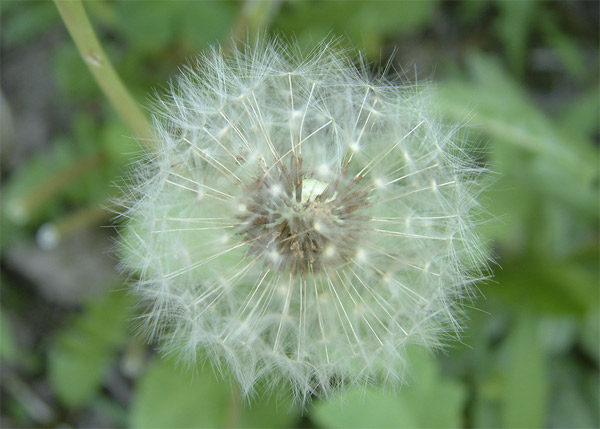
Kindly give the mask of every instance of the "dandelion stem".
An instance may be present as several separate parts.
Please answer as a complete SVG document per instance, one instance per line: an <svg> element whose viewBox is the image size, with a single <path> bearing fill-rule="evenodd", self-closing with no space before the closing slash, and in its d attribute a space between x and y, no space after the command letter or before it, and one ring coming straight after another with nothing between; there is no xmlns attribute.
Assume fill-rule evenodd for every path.
<svg viewBox="0 0 600 429"><path fill-rule="evenodd" d="M128 126L145 142L151 141L152 133L148 121L136 102L118 76L100 44L88 18L81 0L55 0L55 3L62 18L82 57L97 82L108 99Z"/></svg>
<svg viewBox="0 0 600 429"><path fill-rule="evenodd" d="M228 429L238 428L242 409L241 396L239 387L237 383L233 381L231 388L231 392L228 404L226 418L224 427Z"/></svg>

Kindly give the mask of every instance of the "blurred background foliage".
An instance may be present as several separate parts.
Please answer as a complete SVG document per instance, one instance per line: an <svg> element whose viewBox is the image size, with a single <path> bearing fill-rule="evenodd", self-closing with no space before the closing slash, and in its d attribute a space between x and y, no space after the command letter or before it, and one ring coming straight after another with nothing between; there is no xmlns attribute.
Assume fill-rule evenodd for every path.
<svg viewBox="0 0 600 429"><path fill-rule="evenodd" d="M343 43L361 48L375 71L390 62L409 81L436 81L436 104L444 121L460 121L482 163L493 172L482 202L487 211L479 227L494 253L493 279L478 286L462 339L434 356L415 351L409 385L397 394L354 389L328 402L316 400L304 413L289 403L287 394L261 397L243 407L229 381L216 378L209 367L200 367L191 375L135 336L135 309L109 251L114 233L111 224L110 200L119 192L115 186L140 151L134 136L109 105L82 61L52 1L3 1L1 7L1 253L1 427L122 427L598 427L600 343L599 294L599 2L493 1L201 1L93 1L84 5L110 59L138 102L147 109L153 92L161 93L179 68L208 46L256 32L280 34L309 48L323 38L340 35Z"/></svg>

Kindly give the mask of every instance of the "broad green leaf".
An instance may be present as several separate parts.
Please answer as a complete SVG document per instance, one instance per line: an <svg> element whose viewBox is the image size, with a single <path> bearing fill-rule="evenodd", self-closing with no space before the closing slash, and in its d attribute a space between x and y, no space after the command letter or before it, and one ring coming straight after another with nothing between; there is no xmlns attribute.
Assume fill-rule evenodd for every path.
<svg viewBox="0 0 600 429"><path fill-rule="evenodd" d="M547 365L539 333L539 326L537 320L530 314L524 312L515 320L515 325L509 335L506 345L505 377L502 401L502 426L508 428L538 428L544 426L549 393Z"/></svg>
<svg viewBox="0 0 600 429"><path fill-rule="evenodd" d="M389 428L418 427L418 421L412 410L408 408L408 404L391 394L387 394L371 390L365 390L356 388L329 402L322 401L316 404L310 415L311 419L318 425L325 428Z"/></svg>
<svg viewBox="0 0 600 429"><path fill-rule="evenodd" d="M177 365L173 359L158 359L149 367L136 386L130 417L130 427L159 428L175 427L180 428L203 427L271 427L276 428L293 426L299 415L299 409L291 407L290 401L280 401L275 398L256 398L248 404L243 402L239 395L231 392L230 382L216 376L209 366L192 370L182 365Z"/></svg>
<svg viewBox="0 0 600 429"><path fill-rule="evenodd" d="M107 368L114 356L119 346L125 342L128 333L131 299L123 290L108 292L98 300L89 304L82 315L74 320L59 332L56 340L49 352L49 378L60 400L70 407L74 408L84 405L98 392Z"/></svg>
<svg viewBox="0 0 600 429"><path fill-rule="evenodd" d="M464 403L466 399L466 391L463 385L454 379L439 376L437 361L422 351L411 353L412 372L409 385L402 388L397 395L361 388L354 388L329 401L325 400L316 403L309 416L317 424L326 428L410 428L419 427L442 428L459 428L463 426L462 416Z"/></svg>

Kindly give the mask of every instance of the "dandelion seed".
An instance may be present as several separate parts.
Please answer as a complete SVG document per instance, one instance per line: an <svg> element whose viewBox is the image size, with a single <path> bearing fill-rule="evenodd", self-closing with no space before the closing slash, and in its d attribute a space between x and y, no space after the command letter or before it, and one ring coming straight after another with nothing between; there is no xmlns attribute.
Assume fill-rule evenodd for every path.
<svg viewBox="0 0 600 429"><path fill-rule="evenodd" d="M441 345L444 337L457 328L458 304L470 285L482 275L478 268L486 259L472 226L478 170L455 140L455 133L437 123L422 89L371 79L346 56L325 44L306 58L276 43L265 43L231 54L227 59L216 49L182 74L156 116L157 150L136 170L137 184L126 203L126 222L120 242L123 267L140 276L133 289L149 308L146 318L149 332L160 340L165 350L179 349L191 362L202 352L220 369L226 363L246 394L251 394L258 380L288 383L300 402L314 395L326 396L338 388L358 383L401 384L404 375L406 348L412 344Z"/></svg>

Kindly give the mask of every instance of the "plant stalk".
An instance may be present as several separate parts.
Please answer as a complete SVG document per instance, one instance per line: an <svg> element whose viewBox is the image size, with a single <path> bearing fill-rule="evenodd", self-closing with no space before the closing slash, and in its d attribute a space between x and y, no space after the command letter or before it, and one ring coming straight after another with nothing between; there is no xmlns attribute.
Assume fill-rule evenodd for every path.
<svg viewBox="0 0 600 429"><path fill-rule="evenodd" d="M121 117L146 145L151 145L152 137L151 128L143 112L120 79L101 46L92 27L84 8L81 0L54 0L60 14L84 61L104 93Z"/></svg>

